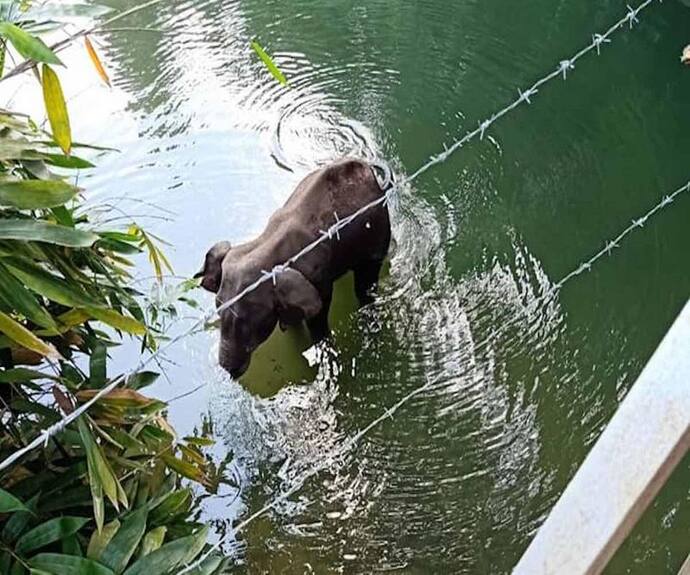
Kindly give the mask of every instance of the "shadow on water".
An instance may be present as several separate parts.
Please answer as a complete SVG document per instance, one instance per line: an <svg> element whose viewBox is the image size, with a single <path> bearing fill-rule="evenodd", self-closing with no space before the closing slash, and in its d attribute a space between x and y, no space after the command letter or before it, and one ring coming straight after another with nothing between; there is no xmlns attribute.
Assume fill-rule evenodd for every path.
<svg viewBox="0 0 690 575"><path fill-rule="evenodd" d="M352 274L348 274L334 284L333 303L328 317L332 332L330 340L322 345L313 346L311 338L305 325L292 327L283 332L278 326L269 338L254 354L249 369L239 380L240 384L252 394L262 398L272 397L288 385L313 383L316 378L321 355L330 347L333 352L338 349L341 332L349 328L358 306L354 294L354 282Z"/></svg>

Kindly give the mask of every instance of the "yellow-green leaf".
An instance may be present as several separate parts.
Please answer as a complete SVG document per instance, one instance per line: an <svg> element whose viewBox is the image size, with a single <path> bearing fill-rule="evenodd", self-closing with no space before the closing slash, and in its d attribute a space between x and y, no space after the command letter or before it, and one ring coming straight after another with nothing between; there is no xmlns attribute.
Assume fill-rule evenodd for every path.
<svg viewBox="0 0 690 575"><path fill-rule="evenodd" d="M84 39L86 48L89 56L97 72L106 85L109 87L111 86L110 80L100 59L95 49L88 36L85 36Z"/></svg>
<svg viewBox="0 0 690 575"><path fill-rule="evenodd" d="M4 313L0 311L0 332L3 333L12 340L24 348L31 350L43 356L54 359L61 359L60 355L54 347L38 338L33 333Z"/></svg>
<svg viewBox="0 0 690 575"><path fill-rule="evenodd" d="M165 454L161 456L163 460L169 468L185 478L190 479L203 485L207 485L209 481L204 472L190 462L187 462L177 458L169 454Z"/></svg>
<svg viewBox="0 0 690 575"><path fill-rule="evenodd" d="M54 140L58 144L65 154L69 155L71 151L72 143L71 131L67 109L61 85L57 75L47 64L44 64L42 78L44 101Z"/></svg>
<svg viewBox="0 0 690 575"><path fill-rule="evenodd" d="M99 531L94 531L90 539L87 550L87 558L94 560L99 560L102 552L111 540L120 527L120 522L116 519L106 525Z"/></svg>
<svg viewBox="0 0 690 575"><path fill-rule="evenodd" d="M193 445L186 446L180 443L179 448L183 455L191 462L201 467L205 466L207 462L204 458L202 453Z"/></svg>
<svg viewBox="0 0 690 575"><path fill-rule="evenodd" d="M284 75L277 66L272 59L256 40L252 40L251 45L252 49L255 51L269 71L278 82L283 85L287 85L287 80Z"/></svg>
<svg viewBox="0 0 690 575"><path fill-rule="evenodd" d="M130 408L145 407L156 401L145 396L133 389L114 389L99 399L99 404L110 405L117 407ZM76 396L79 401L85 402L91 399L99 390L86 389L77 392Z"/></svg>
<svg viewBox="0 0 690 575"><path fill-rule="evenodd" d="M104 526L105 509L102 484L99 482L95 473L87 463L88 468L89 480L93 503L94 515L97 527L97 531L101 531Z"/></svg>
<svg viewBox="0 0 690 575"><path fill-rule="evenodd" d="M146 534L142 542L140 549L139 558L143 557L161 547L167 532L167 527L163 526L160 526L153 529Z"/></svg>
<svg viewBox="0 0 690 575"><path fill-rule="evenodd" d="M87 454L87 463L89 471L90 481L94 481L95 477L102 487L103 492L108 498L116 509L119 509L119 494L117 485L118 481L113 472L107 460L104 456L99 445L95 441L87 424L80 418L78 421L79 432Z"/></svg>
<svg viewBox="0 0 690 575"><path fill-rule="evenodd" d="M208 438L202 437L187 436L183 438L186 442L194 445L203 446L211 446L215 444L215 440Z"/></svg>
<svg viewBox="0 0 690 575"><path fill-rule="evenodd" d="M146 327L138 321L133 318L125 316L112 309L101 309L88 307L84 310L94 318L112 327L130 334L142 336L146 334Z"/></svg>

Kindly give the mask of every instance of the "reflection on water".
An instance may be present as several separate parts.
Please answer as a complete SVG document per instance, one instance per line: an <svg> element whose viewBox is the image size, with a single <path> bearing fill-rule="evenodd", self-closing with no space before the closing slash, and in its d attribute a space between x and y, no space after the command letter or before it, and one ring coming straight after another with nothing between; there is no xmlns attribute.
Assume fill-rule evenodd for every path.
<svg viewBox="0 0 690 575"><path fill-rule="evenodd" d="M232 455L230 469L237 485L202 500L202 518L227 535L232 526L301 483L314 465L328 464L274 510L254 520L225 546L246 573L319 573L508 573L690 293L688 204L685 198L553 299L543 297L548 288L669 189L686 179L686 150L679 144L690 130L687 102L690 77L677 67L678 46L686 45L690 11L679 3L663 3L595 58L581 62L570 80L543 89L532 105L511 113L487 135L404 190L393 208L395 247L375 303L358 311L349 277L339 282L331 316L332 340L313 348L303 331L276 332L255 355L249 372L237 383L216 366L217 333L208 331L182 342L161 366L166 374L151 391L162 398L175 398L205 383L201 389L170 404L170 417L181 434L210 421L218 439L216 456ZM125 24L136 31L105 33L101 49L115 88L102 88L81 48L64 54L70 66L63 74L77 139L118 147L122 152L99 155L97 170L79 176L92 206L115 205L124 225L130 215L173 244L169 256L178 274L193 274L210 244L225 238L236 244L255 236L309 170L343 155L386 159L399 177L515 96L515 90L544 73L626 9L623 0L592 6L543 0L518 5L504 0L443 2L366 2L171 0L134 16ZM687 463L676 475L608 571L612 573L674 573L687 552L683 528L689 522ZM248 47L256 35L290 80L288 87L277 85ZM429 387L364 435L355 449L346 449L354 437L387 408L424 384ZM39 111L40 93L14 104ZM131 355L115 356L112 370L131 365ZM14 95L15 85L3 87L3 96ZM212 297L198 293L204 305L212 306ZM140 276L151 274L142 258Z"/></svg>

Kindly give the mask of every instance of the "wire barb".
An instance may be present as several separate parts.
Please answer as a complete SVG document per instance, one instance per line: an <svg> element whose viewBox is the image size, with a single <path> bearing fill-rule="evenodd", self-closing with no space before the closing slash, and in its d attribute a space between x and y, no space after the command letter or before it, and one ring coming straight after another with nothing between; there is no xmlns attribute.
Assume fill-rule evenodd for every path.
<svg viewBox="0 0 690 575"><path fill-rule="evenodd" d="M483 140L485 132L491 125L493 121L492 119L488 119L483 121L479 123L480 133L480 140Z"/></svg>
<svg viewBox="0 0 690 575"><path fill-rule="evenodd" d="M609 256L613 250L619 247L619 243L615 240L611 240L606 243L605 250L606 251Z"/></svg>
<svg viewBox="0 0 690 575"><path fill-rule="evenodd" d="M574 69L575 65L574 66L574 61L570 59L565 59L567 60L562 60L559 64L559 70L562 74L563 75L563 79L566 80L567 78L567 74L568 70L570 70Z"/></svg>
<svg viewBox="0 0 690 575"><path fill-rule="evenodd" d="M530 98L537 93L538 93L538 89L534 88L531 88L523 92L518 88L518 92L520 97L519 100L522 101L526 102L531 105L531 101Z"/></svg>
<svg viewBox="0 0 690 575"><path fill-rule="evenodd" d="M593 34L593 43L596 48L597 55L600 55L600 51L602 43L611 43L611 40L606 35L598 34Z"/></svg>
<svg viewBox="0 0 690 575"><path fill-rule="evenodd" d="M277 264L269 271L265 270L261 270L262 276L267 278L270 277L273 285L275 286L277 282L277 276L285 272L288 268L288 266L284 264Z"/></svg>

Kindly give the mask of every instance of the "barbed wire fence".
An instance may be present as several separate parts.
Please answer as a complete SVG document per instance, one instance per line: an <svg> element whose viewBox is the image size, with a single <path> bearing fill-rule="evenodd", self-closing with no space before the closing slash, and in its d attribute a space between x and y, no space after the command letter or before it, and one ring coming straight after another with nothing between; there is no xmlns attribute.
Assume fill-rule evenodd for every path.
<svg viewBox="0 0 690 575"><path fill-rule="evenodd" d="M217 315L229 308L268 281L276 282L276 277L322 243L339 239L341 230L375 207L387 204L397 189L413 181L432 167L447 160L452 154L474 138L483 139L488 129L498 120L522 104L531 104L531 100L545 84L559 77L567 80L569 71L573 70L577 61L590 52L595 51L599 55L603 46L610 43L612 35L627 24L631 28L637 23L639 14L655 0L646 0L636 8L628 7L627 14L602 34L594 34L590 43L569 59L560 61L557 68L536 82L525 91L518 90L518 97L508 105L484 121L479 122L478 127L468 132L449 147L444 146L444 151L432 157L415 172L394 185L380 198L364 206L342 220L334 213L335 223L326 230L320 230L319 237L285 262L263 272L256 280L218 308L205 314L189 328L171 339L149 356L141 361L131 370L115 378L92 398L59 421L44 430L26 446L15 452L0 463L0 472L29 452L47 443L49 439L83 414L94 404L181 340L200 330ZM292 486L234 527L226 538L215 543L196 561L185 567L179 574L187 573L200 565L223 544L228 537L234 537L255 519L265 514L298 491L306 481L331 465L336 460L355 448L364 436L393 415L410 400L433 387L434 382L430 381L407 394L345 442L332 454L306 471ZM645 225L648 220L673 202L680 194L690 191L690 181L670 194L663 196L661 200L640 218L635 219L618 236L606 242L602 248L555 284L530 304L536 306L546 299L552 297L574 278L590 270L597 261L613 252L629 234ZM479 343L487 346L499 331L495 331ZM504 329L520 318L516 316L499 327Z"/></svg>
<svg viewBox="0 0 690 575"><path fill-rule="evenodd" d="M445 162L455 152L471 140L477 137L482 140L490 127L501 118L522 104L529 104L541 87L557 78L568 79L568 72L574 69L576 62L585 55L594 51L599 55L603 46L611 42L611 35L628 24L630 29L638 22L638 15L656 0L645 0L636 9L628 6L626 14L602 34L592 34L592 41L569 59L561 60L555 70L538 80L525 91L518 89L518 97L508 105L485 120L480 122L477 128L468 132L449 147L444 146L444 151L432 157L412 174L393 184L382 196L342 219L334 212L334 222L327 230L320 230L317 238L283 263L275 266L270 270L264 270L257 279L216 309L208 312L201 317L190 327L171 339L147 357L140 360L135 367L115 378L90 399L60 420L45 429L24 447L14 452L0 463L0 471L4 470L26 454L46 444L49 439L79 417L98 401L147 366L159 356L180 341L203 328L207 323L268 281L275 283L278 276L323 243L339 239L341 231L369 211L376 207L388 204L396 191L411 183L433 166ZM153 5L155 1L146 4Z"/></svg>

